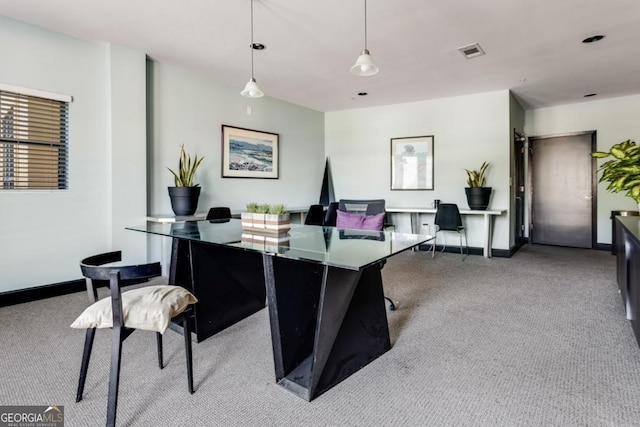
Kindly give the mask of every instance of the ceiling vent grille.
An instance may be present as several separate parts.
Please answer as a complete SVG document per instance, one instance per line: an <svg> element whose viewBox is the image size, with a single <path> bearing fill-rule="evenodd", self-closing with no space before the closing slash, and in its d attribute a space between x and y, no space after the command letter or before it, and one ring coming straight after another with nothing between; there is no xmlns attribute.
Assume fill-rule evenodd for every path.
<svg viewBox="0 0 640 427"><path fill-rule="evenodd" d="M458 48L458 52L459 51L468 59L474 58L476 57L485 55L485 53L478 43L475 43L461 47Z"/></svg>

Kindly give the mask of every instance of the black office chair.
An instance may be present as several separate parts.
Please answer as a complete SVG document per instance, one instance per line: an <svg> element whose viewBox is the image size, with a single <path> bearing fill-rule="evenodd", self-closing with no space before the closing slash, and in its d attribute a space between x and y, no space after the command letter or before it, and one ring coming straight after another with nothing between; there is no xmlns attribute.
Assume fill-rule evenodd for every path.
<svg viewBox="0 0 640 427"><path fill-rule="evenodd" d="M304 225L317 225L322 226L324 223L324 218L325 214L324 210L324 206L319 204L315 204L310 206L308 211L306 215Z"/></svg>
<svg viewBox="0 0 640 427"><path fill-rule="evenodd" d="M112 328L112 345L106 426L115 426L122 347L124 341L135 329L156 330L158 363L161 370L163 368L162 335L171 321L180 321L183 328L187 369L188 392L194 394L192 360L191 331L191 304L197 302L196 298L184 288L178 286L162 285L147 286L124 292L120 288L126 284L139 283L161 275L161 267L159 263L124 266L105 266L103 265L121 261L121 251L116 251L93 256L81 261L80 266L87 283L87 291L91 305L72 323L71 328L87 329L76 398L76 402L81 402L96 328ZM107 283L110 289L110 296L95 302L97 298L96 284Z"/></svg>
<svg viewBox="0 0 640 427"><path fill-rule="evenodd" d="M365 215L377 215L385 212L385 207L386 203L384 199L340 199L338 203L338 210L346 213ZM385 295L384 297L389 303L389 310L394 311L396 307L393 301ZM386 263L386 259L380 262L380 268L382 269ZM383 231L384 225L381 229L376 231Z"/></svg>
<svg viewBox="0 0 640 427"><path fill-rule="evenodd" d="M214 207L210 208L206 217L206 220L213 222L227 222L232 217L230 207Z"/></svg>
<svg viewBox="0 0 640 427"><path fill-rule="evenodd" d="M337 216L337 211L339 206L339 202L330 202L326 211L323 224L325 226L330 226L334 227L336 226Z"/></svg>
<svg viewBox="0 0 640 427"><path fill-rule="evenodd" d="M372 199L368 200L350 199L341 199L339 202L338 210L354 214L371 215L376 215L381 213L385 213L383 230L394 226L388 220L385 208L386 203L384 199Z"/></svg>
<svg viewBox="0 0 640 427"><path fill-rule="evenodd" d="M460 250L463 261L464 259L462 236L464 235L465 244L464 246L468 256L468 248L467 243L466 230L462 223L462 219L457 205L449 203L440 203L437 208L434 221L435 227L435 237L432 246L432 259L435 255L435 250L438 232L445 231L452 231L458 233L460 240ZM446 248L446 238L441 250L442 253Z"/></svg>

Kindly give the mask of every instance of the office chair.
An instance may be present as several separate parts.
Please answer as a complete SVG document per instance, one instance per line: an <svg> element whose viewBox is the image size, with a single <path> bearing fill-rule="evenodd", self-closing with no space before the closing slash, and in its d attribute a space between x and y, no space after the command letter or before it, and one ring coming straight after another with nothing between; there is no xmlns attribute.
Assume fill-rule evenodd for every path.
<svg viewBox="0 0 640 427"><path fill-rule="evenodd" d="M340 199L339 202L338 210L354 214L371 215L376 215L381 213L385 213L383 230L395 226L388 222L385 207L386 204L384 199L372 199L368 200L348 199Z"/></svg>
<svg viewBox="0 0 640 427"><path fill-rule="evenodd" d="M452 231L458 233L460 240L460 250L463 261L464 259L464 254L463 252L462 237L464 233L465 245L468 256L468 248L467 243L466 230L462 223L462 219L457 205L449 203L440 203L437 208L434 221L435 227L434 241L432 245L432 259L435 255L435 250L438 232L445 231ZM446 239L445 240L441 252L444 252L446 245Z"/></svg>
<svg viewBox="0 0 640 427"><path fill-rule="evenodd" d="M319 204L315 204L310 206L305 218L304 225L317 225L322 226L324 222L324 218L325 214L324 210L324 206Z"/></svg>
<svg viewBox="0 0 640 427"><path fill-rule="evenodd" d="M340 199L338 203L338 210L344 212L369 216L384 213L386 218L385 207L386 203L384 199L371 199L367 200L357 199ZM396 307L393 301L385 295L384 297L389 303L389 310L394 311ZM386 259L380 262L380 268L382 269L386 263ZM384 223L383 225L375 230L377 231L384 231Z"/></svg>
<svg viewBox="0 0 640 427"><path fill-rule="evenodd" d="M88 369L96 328L112 328L112 343L106 426L115 426L122 348L124 340L137 329L156 331L158 364L163 369L162 335L172 321L181 321L185 342L188 390L190 394L194 394L192 360L191 331L191 305L198 300L189 292L180 286L158 285L141 287L125 292L121 292L121 287L127 284L144 282L161 275L161 267L159 262L146 264L125 266L107 266L103 265L121 261L121 251L116 251L88 257L80 262L81 272L86 279L89 300L92 304L72 323L71 328L86 329L86 334L76 398L76 402L81 401ZM110 289L110 296L96 302L97 296L96 284L107 282Z"/></svg>
<svg viewBox="0 0 640 427"><path fill-rule="evenodd" d="M336 227L337 213L339 202L330 202L325 215L323 225L325 226L329 226Z"/></svg>
<svg viewBox="0 0 640 427"><path fill-rule="evenodd" d="M229 207L214 207L210 208L206 217L206 220L214 222L226 222L232 217L231 212Z"/></svg>

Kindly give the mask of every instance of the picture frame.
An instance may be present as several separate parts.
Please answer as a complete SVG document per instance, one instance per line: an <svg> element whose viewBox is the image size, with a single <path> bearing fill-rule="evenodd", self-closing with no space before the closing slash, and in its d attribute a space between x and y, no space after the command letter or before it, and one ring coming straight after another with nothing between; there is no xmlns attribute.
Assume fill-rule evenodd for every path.
<svg viewBox="0 0 640 427"><path fill-rule="evenodd" d="M277 179L279 175L279 134L242 128L222 124L222 178L248 178Z"/></svg>
<svg viewBox="0 0 640 427"><path fill-rule="evenodd" d="M434 190L434 135L424 136L391 138L391 190Z"/></svg>

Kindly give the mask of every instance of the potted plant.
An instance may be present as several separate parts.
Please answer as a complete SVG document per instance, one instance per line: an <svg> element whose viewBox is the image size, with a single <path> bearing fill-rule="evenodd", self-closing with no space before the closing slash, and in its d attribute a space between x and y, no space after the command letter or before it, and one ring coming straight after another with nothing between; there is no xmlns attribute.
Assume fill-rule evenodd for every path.
<svg viewBox="0 0 640 427"><path fill-rule="evenodd" d="M625 196L629 197L640 205L640 147L633 141L627 140L620 143L613 145L608 152L597 151L592 153L593 158L601 158L614 157L603 163L597 171L602 172L599 182L608 182L607 190L614 193L625 191Z"/></svg>
<svg viewBox="0 0 640 427"><path fill-rule="evenodd" d="M465 188L465 192L470 209L475 210L486 210L489 204L492 188L484 186L485 182L485 176L489 163L485 161L482 164L479 170L474 170L464 169L467 175L467 183L468 187Z"/></svg>
<svg viewBox="0 0 640 427"><path fill-rule="evenodd" d="M272 205L266 204L260 204L253 202L246 205L246 212L241 212L241 218L242 228L248 232L260 235L277 236L281 236L287 232L290 228L290 216L286 209L285 205L281 204L276 204Z"/></svg>
<svg viewBox="0 0 640 427"><path fill-rule="evenodd" d="M204 157L199 158L196 154L192 162L191 156L185 152L184 145L181 145L181 150L177 172L167 167L174 178L175 187L168 187L172 208L176 216L187 216L192 215L196 212L201 188L196 182L194 185L194 176Z"/></svg>
<svg viewBox="0 0 640 427"><path fill-rule="evenodd" d="M254 202L249 202L246 206L245 212L241 212L241 224L243 228L253 228L253 214L257 212L258 204Z"/></svg>
<svg viewBox="0 0 640 427"><path fill-rule="evenodd" d="M285 205L281 204L270 205L268 212L265 216L265 228L270 232L278 234L287 232L290 228L290 216L286 209Z"/></svg>

